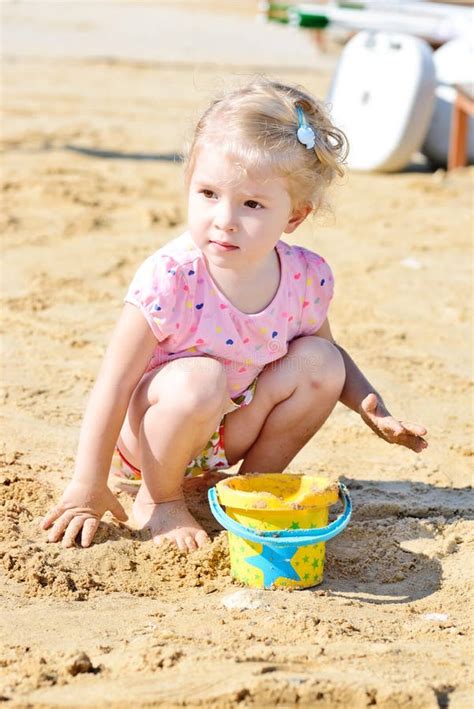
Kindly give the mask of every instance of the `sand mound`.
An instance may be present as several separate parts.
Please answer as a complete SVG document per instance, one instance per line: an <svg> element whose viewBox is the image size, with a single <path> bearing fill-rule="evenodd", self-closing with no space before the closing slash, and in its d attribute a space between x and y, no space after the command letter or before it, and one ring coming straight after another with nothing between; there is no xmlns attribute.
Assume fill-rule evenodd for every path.
<svg viewBox="0 0 474 709"><path fill-rule="evenodd" d="M203 587L204 593L229 578L227 535L222 531L206 548L201 548L191 555L181 552L175 545L166 543L159 547L152 543L146 531L136 531L114 520L102 522L92 547L85 549L79 547L66 549L46 542L44 533L39 530L39 513L52 504L53 495L46 492L44 485L33 479L3 476L0 501L4 522L0 537L0 557L8 577L23 584L27 597L48 596L82 601L99 592L125 592L135 595L156 598L163 594L170 596L185 584L188 587ZM196 500L188 499L190 509L196 508Z"/></svg>

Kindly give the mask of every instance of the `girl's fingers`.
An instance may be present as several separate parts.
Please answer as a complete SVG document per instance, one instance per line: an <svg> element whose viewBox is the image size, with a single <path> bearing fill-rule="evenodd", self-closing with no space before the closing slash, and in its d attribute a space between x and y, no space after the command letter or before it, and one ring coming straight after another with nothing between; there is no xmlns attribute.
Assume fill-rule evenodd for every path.
<svg viewBox="0 0 474 709"><path fill-rule="evenodd" d="M425 428L417 424L405 423L401 422L404 430L403 434L398 442L415 451L420 452L429 446L423 436L427 432Z"/></svg>
<svg viewBox="0 0 474 709"><path fill-rule="evenodd" d="M420 452L423 450L427 447L427 443L421 439L411 438L405 445L416 452Z"/></svg>
<svg viewBox="0 0 474 709"><path fill-rule="evenodd" d="M365 407L365 421L375 433L389 443L401 445L418 452L420 452L429 446L423 437L427 432L425 428L417 424L405 423L397 420L391 416L382 416L376 415ZM369 409L372 402L369 401Z"/></svg>
<svg viewBox="0 0 474 709"><path fill-rule="evenodd" d="M75 541L77 536L83 527L84 521L84 517L74 517L70 522L67 528L64 533L62 544L66 547L70 547L75 546Z"/></svg>
<svg viewBox="0 0 474 709"><path fill-rule="evenodd" d="M64 512L56 521L53 525L48 535L48 542L57 542L62 536L65 530L68 526L74 516L74 513L69 511L70 512Z"/></svg>
<svg viewBox="0 0 474 709"><path fill-rule="evenodd" d="M198 546L195 540L192 536L187 536L184 540L188 550L191 551L197 550Z"/></svg>
<svg viewBox="0 0 474 709"><path fill-rule="evenodd" d="M120 521L124 522L128 520L128 516L123 507L116 497L111 493L109 508L114 517Z"/></svg>
<svg viewBox="0 0 474 709"><path fill-rule="evenodd" d="M177 545L180 550L186 552L191 549L188 546L186 539L185 539L180 536L178 536L176 540L175 539Z"/></svg>
<svg viewBox="0 0 474 709"><path fill-rule="evenodd" d="M60 506L55 506L43 519L41 522L42 529L47 530L53 523L64 511Z"/></svg>
<svg viewBox="0 0 474 709"><path fill-rule="evenodd" d="M403 445L417 452L420 452L428 446L427 442L423 438L419 436L414 435L410 433L407 433L394 441L397 443Z"/></svg>
<svg viewBox="0 0 474 709"><path fill-rule="evenodd" d="M401 422L404 428L409 432L417 436L422 436L426 435L427 431L425 427L422 426L417 424Z"/></svg>
<svg viewBox="0 0 474 709"><path fill-rule="evenodd" d="M210 539L207 533L203 530L199 530L196 534L195 539L198 546L199 547L203 546L205 544L210 541Z"/></svg>
<svg viewBox="0 0 474 709"><path fill-rule="evenodd" d="M378 418L374 417L374 422L376 426L383 436L391 440L395 440L404 433L404 429L402 425L392 417L388 418L376 419Z"/></svg>
<svg viewBox="0 0 474 709"><path fill-rule="evenodd" d="M428 446L427 442L421 437L426 431L424 427L413 424L405 424L394 419L390 418L376 423L379 435L387 441L393 443L407 447L417 452L419 452Z"/></svg>
<svg viewBox="0 0 474 709"><path fill-rule="evenodd" d="M83 525L81 537L81 547L89 547L91 543L99 526L100 522L98 519L93 518L89 518L85 520Z"/></svg>
<svg viewBox="0 0 474 709"><path fill-rule="evenodd" d="M405 435L405 430L403 426L398 422L394 421L389 424L386 424L385 429L388 432L396 439Z"/></svg>

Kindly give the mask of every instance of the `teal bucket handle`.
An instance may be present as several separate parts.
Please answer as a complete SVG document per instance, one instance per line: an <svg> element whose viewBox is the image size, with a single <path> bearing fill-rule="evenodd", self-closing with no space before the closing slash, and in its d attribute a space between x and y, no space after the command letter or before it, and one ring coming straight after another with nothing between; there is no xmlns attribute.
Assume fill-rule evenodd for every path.
<svg viewBox="0 0 474 709"><path fill-rule="evenodd" d="M216 487L211 487L208 492L208 498L212 514L225 529L249 541L276 546L294 545L305 546L327 541L342 532L349 523L352 512L352 502L347 487L339 481L339 493L344 504L344 508L340 516L325 527L301 530L286 529L271 531L257 530L243 525L237 522L225 513L218 501Z"/></svg>

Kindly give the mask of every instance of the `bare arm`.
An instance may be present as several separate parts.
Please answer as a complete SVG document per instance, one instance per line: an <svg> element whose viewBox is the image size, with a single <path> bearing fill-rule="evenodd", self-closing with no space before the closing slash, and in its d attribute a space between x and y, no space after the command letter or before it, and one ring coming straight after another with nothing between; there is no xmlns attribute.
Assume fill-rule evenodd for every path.
<svg viewBox="0 0 474 709"><path fill-rule="evenodd" d="M427 432L425 428L417 424L409 423L396 420L388 411L381 396L367 379L347 352L334 341L327 318L316 335L329 340L336 346L343 358L346 371L346 380L340 396L340 401L349 408L360 414L365 423L380 437L390 443L397 443L405 446L417 452L421 452L428 445L423 437Z"/></svg>
<svg viewBox="0 0 474 709"><path fill-rule="evenodd" d="M45 517L42 522L43 529L50 529L48 540L55 543L63 537L63 546L74 546L76 536L81 533L81 546L89 546L96 532L102 515L109 509L118 519L125 521L127 516L122 506L106 484L114 447L124 420L131 396L146 368L156 344L156 339L144 317L134 305L125 304L107 350L96 382L89 398L81 429L74 473L59 502Z"/></svg>
<svg viewBox="0 0 474 709"><path fill-rule="evenodd" d="M88 402L81 429L74 474L74 478L95 483L106 483L114 447L123 423L131 396L142 376L156 346L157 341L144 317L134 305L125 304L108 347L99 373Z"/></svg>

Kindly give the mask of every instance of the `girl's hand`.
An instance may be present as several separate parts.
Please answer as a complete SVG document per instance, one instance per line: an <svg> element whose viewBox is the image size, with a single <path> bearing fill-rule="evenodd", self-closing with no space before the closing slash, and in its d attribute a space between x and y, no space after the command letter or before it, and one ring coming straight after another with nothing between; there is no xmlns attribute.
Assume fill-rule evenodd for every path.
<svg viewBox="0 0 474 709"><path fill-rule="evenodd" d="M74 546L77 535L81 532L81 547L88 547L91 543L104 513L109 509L118 520L125 521L129 518L119 501L107 486L101 485L91 485L73 479L66 488L59 502L44 518L41 525L44 530L51 529L48 535L48 542L57 542L63 537L62 545L66 547Z"/></svg>
<svg viewBox="0 0 474 709"><path fill-rule="evenodd" d="M424 427L416 424L401 422L392 417L384 405L373 392L362 401L359 408L359 412L362 418L369 427L380 437L390 443L394 443L405 446L419 453L429 445L423 437L427 432Z"/></svg>

